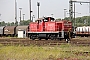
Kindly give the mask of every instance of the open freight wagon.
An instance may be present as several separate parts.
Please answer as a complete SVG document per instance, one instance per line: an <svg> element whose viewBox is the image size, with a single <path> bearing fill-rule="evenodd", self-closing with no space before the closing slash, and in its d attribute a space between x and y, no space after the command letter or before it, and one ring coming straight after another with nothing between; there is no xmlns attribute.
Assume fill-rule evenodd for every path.
<svg viewBox="0 0 90 60"><path fill-rule="evenodd" d="M43 39L47 39L46 40L50 39L53 40L60 39L64 39L69 40L71 37L72 39L73 33L72 29L73 31L72 27L72 23L70 21L66 20L62 20L57 22L56 20L55 22L55 19L51 17L46 17L42 18L37 19L37 21L35 22L31 22L29 25L29 30L28 34L30 38L30 39L34 40L35 39L41 39L39 40Z"/></svg>

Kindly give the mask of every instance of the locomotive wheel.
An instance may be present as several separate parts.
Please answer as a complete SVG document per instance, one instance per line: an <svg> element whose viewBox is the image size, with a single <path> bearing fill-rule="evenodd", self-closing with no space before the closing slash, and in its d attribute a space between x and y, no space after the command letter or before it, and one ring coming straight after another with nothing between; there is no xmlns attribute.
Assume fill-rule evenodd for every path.
<svg viewBox="0 0 90 60"><path fill-rule="evenodd" d="M61 41L61 38L59 38L57 39Z"/></svg>
<svg viewBox="0 0 90 60"><path fill-rule="evenodd" d="M44 39L47 40L48 40L48 38Z"/></svg>
<svg viewBox="0 0 90 60"><path fill-rule="evenodd" d="M54 40L53 36L51 39L52 40Z"/></svg>
<svg viewBox="0 0 90 60"><path fill-rule="evenodd" d="M84 37L89 37L87 35Z"/></svg>
<svg viewBox="0 0 90 60"><path fill-rule="evenodd" d="M32 38L30 39L35 40L35 37L33 36L30 37Z"/></svg>
<svg viewBox="0 0 90 60"><path fill-rule="evenodd" d="M41 38L38 39L41 40Z"/></svg>
<svg viewBox="0 0 90 60"><path fill-rule="evenodd" d="M33 40L35 40L34 36L32 39Z"/></svg>
<svg viewBox="0 0 90 60"><path fill-rule="evenodd" d="M52 39L50 40L54 40L54 36L52 34L50 38Z"/></svg>

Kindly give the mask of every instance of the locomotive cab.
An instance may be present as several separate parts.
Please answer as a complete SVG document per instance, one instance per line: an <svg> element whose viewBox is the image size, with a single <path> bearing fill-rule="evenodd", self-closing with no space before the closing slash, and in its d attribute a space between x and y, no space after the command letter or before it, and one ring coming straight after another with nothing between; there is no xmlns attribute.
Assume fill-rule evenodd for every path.
<svg viewBox="0 0 90 60"><path fill-rule="evenodd" d="M37 19L36 23L37 21L37 28L38 32L42 32L47 30L45 30L46 24L45 26L46 22L50 22L55 21L55 19L51 17L43 17L45 18L41 18Z"/></svg>

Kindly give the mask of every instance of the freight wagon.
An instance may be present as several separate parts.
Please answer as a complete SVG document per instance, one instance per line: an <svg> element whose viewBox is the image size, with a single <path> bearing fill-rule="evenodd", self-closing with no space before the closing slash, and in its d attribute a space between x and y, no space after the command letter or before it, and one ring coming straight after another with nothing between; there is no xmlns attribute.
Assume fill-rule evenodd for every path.
<svg viewBox="0 0 90 60"><path fill-rule="evenodd" d="M8 26L4 27L4 36L9 36L14 37L16 33L16 27L18 26Z"/></svg>
<svg viewBox="0 0 90 60"><path fill-rule="evenodd" d="M28 34L30 38L30 39L34 40L37 39L41 39L39 40L43 39L47 39L45 40L52 39L50 40L62 39L69 40L71 37L72 39L73 33L72 29L73 31L72 27L72 23L70 21L66 20L64 20L56 22L54 18L50 17L46 17L42 18L37 19L37 21L35 22L31 22L29 25L29 30Z"/></svg>
<svg viewBox="0 0 90 60"><path fill-rule="evenodd" d="M14 37L18 35L17 31L18 33L18 30L22 30L26 32L26 37L27 35L27 31L28 33L29 26L1 26L0 29L0 36L3 37L1 36L8 37L6 36Z"/></svg>
<svg viewBox="0 0 90 60"><path fill-rule="evenodd" d="M78 36L85 37L83 36L87 37L90 36L90 26L85 26L81 27L77 27L76 30L76 36Z"/></svg>
<svg viewBox="0 0 90 60"><path fill-rule="evenodd" d="M27 31L28 33L29 26L17 26L16 29L16 37L18 35L18 31L21 30L25 31L24 32L24 35L26 32L26 36L28 36Z"/></svg>

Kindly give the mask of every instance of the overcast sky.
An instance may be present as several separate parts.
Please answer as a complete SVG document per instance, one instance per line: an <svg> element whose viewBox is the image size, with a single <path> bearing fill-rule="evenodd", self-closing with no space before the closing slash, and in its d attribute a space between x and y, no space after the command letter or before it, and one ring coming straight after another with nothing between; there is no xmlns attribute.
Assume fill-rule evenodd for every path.
<svg viewBox="0 0 90 60"><path fill-rule="evenodd" d="M69 0L32 0L32 11L33 11L32 15L35 15L35 19L37 19L37 2L40 2L40 17L47 16L51 16L51 14L55 14L53 16L56 18L64 18L64 9L67 9L68 12L69 8ZM0 17L0 21L11 22L13 21L14 23L15 19L15 0L0 0L0 12L1 16ZM18 22L19 20L20 14L19 16L20 11L19 8L22 8L22 14L25 14L25 20L29 19L29 0L17 0L17 12L18 10L17 14L18 18L17 16ZM82 13L80 14L76 14L77 17L81 16L90 15L89 12L89 4L85 4L79 5L81 4L76 3L76 12ZM88 0L81 0L84 1L90 1ZM67 13L66 16L69 16ZM23 20L23 17L22 18Z"/></svg>

